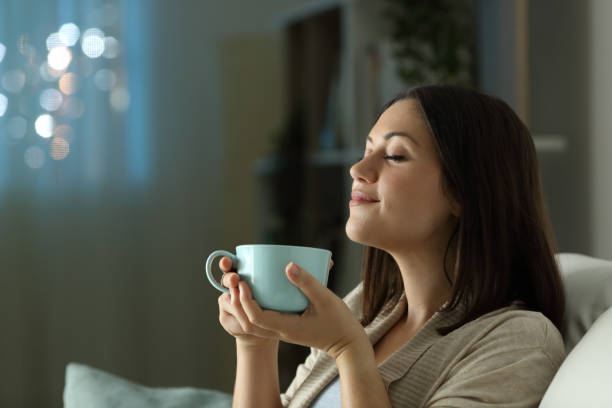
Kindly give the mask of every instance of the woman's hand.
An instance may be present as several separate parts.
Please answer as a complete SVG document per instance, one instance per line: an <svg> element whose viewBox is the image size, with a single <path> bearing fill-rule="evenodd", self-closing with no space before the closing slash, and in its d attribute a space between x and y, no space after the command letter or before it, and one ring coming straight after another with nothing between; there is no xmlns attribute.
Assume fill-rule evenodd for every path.
<svg viewBox="0 0 612 408"><path fill-rule="evenodd" d="M230 293L223 293L218 299L220 313L219 320L223 328L230 334L235 337L237 342L242 345L253 346L265 345L278 340L278 336L275 337L273 332L254 327L250 323L243 309L239 299L238 286L240 281L240 277L232 267L231 258L224 256L219 263L219 267L223 272L222 285L229 289Z"/></svg>
<svg viewBox="0 0 612 408"><path fill-rule="evenodd" d="M252 297L251 291L246 282L237 281L238 291L238 300L232 299L234 310L242 312L238 317L244 334L271 339L279 339L287 342L320 349L336 359L345 351L353 346L362 347L366 345L371 346L364 329L342 299L320 283L316 278L298 265L292 262L285 268L288 279L301 290L309 300L309 307L300 315L280 313L275 311L262 309ZM297 273L292 275L294 267Z"/></svg>

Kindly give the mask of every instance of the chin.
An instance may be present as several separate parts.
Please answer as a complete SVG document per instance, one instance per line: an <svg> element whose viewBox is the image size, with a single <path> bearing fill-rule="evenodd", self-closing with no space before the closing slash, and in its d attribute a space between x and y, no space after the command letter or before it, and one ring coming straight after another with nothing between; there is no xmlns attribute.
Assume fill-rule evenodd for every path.
<svg viewBox="0 0 612 408"><path fill-rule="evenodd" d="M357 227L349 221L346 223L345 230L346 236L352 241L359 244L370 246L375 246L371 239L373 237L369 234L362 228Z"/></svg>

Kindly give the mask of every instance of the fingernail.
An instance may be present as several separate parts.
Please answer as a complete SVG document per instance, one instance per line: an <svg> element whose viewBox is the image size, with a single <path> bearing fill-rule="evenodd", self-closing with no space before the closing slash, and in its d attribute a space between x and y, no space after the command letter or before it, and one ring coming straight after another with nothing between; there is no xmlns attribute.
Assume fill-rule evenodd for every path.
<svg viewBox="0 0 612 408"><path fill-rule="evenodd" d="M297 277L299 273L299 269L295 263L291 263L289 269L289 273L293 278Z"/></svg>

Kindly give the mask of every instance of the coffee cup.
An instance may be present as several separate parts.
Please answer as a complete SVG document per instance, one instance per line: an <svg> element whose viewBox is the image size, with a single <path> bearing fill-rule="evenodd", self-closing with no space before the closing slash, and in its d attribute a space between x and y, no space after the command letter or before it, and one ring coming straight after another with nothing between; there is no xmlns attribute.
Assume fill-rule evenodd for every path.
<svg viewBox="0 0 612 408"><path fill-rule="evenodd" d="M327 286L329 267L332 254L329 250L319 248L285 245L259 244L248 244L235 247L235 254L224 250L215 250L208 257L206 261L206 274L211 284L220 291L229 293L228 288L222 286L220 282L213 276L212 269L213 260L220 256L228 256L232 262L232 269L236 270L241 280L245 281L250 287L253 297L262 308L287 313L301 313L306 309L309 303L308 298L294 284L290 282L285 273L286 267L290 262L296 263L317 279L322 285Z"/></svg>

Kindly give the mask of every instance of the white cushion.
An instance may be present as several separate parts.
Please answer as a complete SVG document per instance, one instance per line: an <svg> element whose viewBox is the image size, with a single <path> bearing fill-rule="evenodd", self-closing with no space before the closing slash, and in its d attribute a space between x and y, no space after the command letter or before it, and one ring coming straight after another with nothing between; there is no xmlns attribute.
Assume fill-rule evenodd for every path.
<svg viewBox="0 0 612 408"><path fill-rule="evenodd" d="M600 316L565 359L548 388L540 404L540 408L612 408L612 309L608 309L605 313Z"/></svg>
<svg viewBox="0 0 612 408"><path fill-rule="evenodd" d="M568 353L574 347L598 317L612 306L612 262L575 253L561 253L556 256L564 279L566 294L565 328L562 333Z"/></svg>

